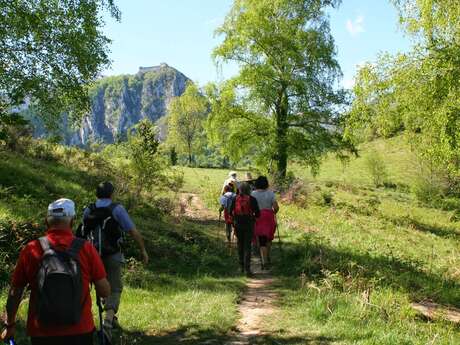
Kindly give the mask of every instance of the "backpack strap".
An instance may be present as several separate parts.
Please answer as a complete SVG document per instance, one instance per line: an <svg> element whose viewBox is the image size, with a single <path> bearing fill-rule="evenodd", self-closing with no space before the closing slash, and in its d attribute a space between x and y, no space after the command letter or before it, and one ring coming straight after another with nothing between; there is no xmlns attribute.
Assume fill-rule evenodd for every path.
<svg viewBox="0 0 460 345"><path fill-rule="evenodd" d="M110 208L108 209L112 212L110 213L113 213L113 210L120 204L118 203L112 203L106 208Z"/></svg>
<svg viewBox="0 0 460 345"><path fill-rule="evenodd" d="M45 236L43 236L38 239L42 249L44 253L45 253L51 249L51 246L49 241L47 237Z"/></svg>
<svg viewBox="0 0 460 345"><path fill-rule="evenodd" d="M92 203L87 206L90 211L91 212L95 210L96 208L96 204L94 203Z"/></svg>
<svg viewBox="0 0 460 345"><path fill-rule="evenodd" d="M79 238L75 238L72 242L68 250L67 249L67 254L74 259L76 259L80 251L84 245L86 241L83 239Z"/></svg>

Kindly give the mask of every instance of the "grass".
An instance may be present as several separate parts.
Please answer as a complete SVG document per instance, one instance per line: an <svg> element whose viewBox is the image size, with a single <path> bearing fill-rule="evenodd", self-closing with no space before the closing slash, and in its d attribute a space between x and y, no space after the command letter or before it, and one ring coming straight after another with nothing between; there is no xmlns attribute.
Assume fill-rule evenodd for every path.
<svg viewBox="0 0 460 345"><path fill-rule="evenodd" d="M223 232L217 221L202 221L175 214L161 213L159 204L142 203L130 212L135 223L146 239L146 245L151 258L149 265L145 267L137 261L138 252L132 241L128 242L126 252L130 258L124 270L125 286L119 316L123 330L115 333L117 343L130 344L176 344L180 341L185 344L194 344L211 339L227 339L237 320L237 302L245 281L239 273L236 260L223 241ZM0 158L5 163L0 166L0 223L11 222L19 224L26 222L36 222L42 224L48 203L59 197L67 197L76 201L78 214L82 214L83 206L92 201L96 184L107 177L89 164L83 153L78 159L74 157L71 165L58 155L52 159L37 159L30 155L0 151ZM25 343L25 321L27 302L22 303L17 340ZM1 269L11 270L19 249L5 257L9 265ZM0 305L4 305L7 291L0 292ZM0 252L7 247L7 243L0 242ZM3 275L1 286L5 287L8 279ZM0 227L0 241L3 235ZM178 203L177 199L168 202Z"/></svg>
<svg viewBox="0 0 460 345"><path fill-rule="evenodd" d="M277 303L279 309L264 322L270 334L257 340L261 344L389 344L460 344L460 334L456 325L442 320L429 321L416 314L409 305L413 302L427 300L460 308L460 259L458 252L460 222L453 216L456 211L420 204L410 191L415 175L414 160L402 137L388 140L379 140L362 147L360 158L354 159L344 166L332 156L324 161L319 175L315 177L299 166L292 169L306 187L300 192L305 194L302 203L283 201L279 218L282 246L274 245L274 275L278 278L276 289L281 297ZM375 188L365 163L366 155L377 150L384 158L393 188ZM200 184L198 191L206 195L225 178L225 171L205 169L185 169L185 180ZM323 195L328 195L331 200L327 204Z"/></svg>
<svg viewBox="0 0 460 345"><path fill-rule="evenodd" d="M333 157L326 158L316 178L303 168L294 166L292 170L302 179L301 201L283 200L279 219L282 245L274 245L274 275L278 278L275 287L279 294L278 310L264 322L270 333L257 339L258 344L360 344L460 344L458 326L441 320L429 321L418 316L410 307L410 302L428 300L460 308L460 259L458 252L460 222L454 206L437 208L419 203L410 191L414 176L413 159L401 137L369 143L362 148L361 157L350 161L345 167ZM127 265L124 276L126 286L119 318L125 330L116 334L122 344L197 344L212 340L220 344L225 342L235 326L238 315L236 306L245 281L238 273L234 256L222 243L222 230L218 222L168 215L158 211L158 205L143 204L132 212L135 222L146 237L152 261L146 268L132 258ZM76 199L79 206L92 199L92 189L99 176L92 170L74 163L71 168L60 160L47 162L2 152L0 156L7 165L0 167L0 220L40 220L45 206L54 198L67 195ZM212 211L217 209L217 195L227 174L227 170L179 168L184 174L183 193L198 193ZM365 166L365 156L375 150L384 157L393 188L375 188ZM129 245L127 254L136 258L137 250Z"/></svg>

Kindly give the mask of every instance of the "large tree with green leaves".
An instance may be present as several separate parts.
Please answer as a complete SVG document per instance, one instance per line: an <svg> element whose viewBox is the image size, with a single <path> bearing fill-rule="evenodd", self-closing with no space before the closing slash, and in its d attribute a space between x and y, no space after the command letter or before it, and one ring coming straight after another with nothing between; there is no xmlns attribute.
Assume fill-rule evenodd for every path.
<svg viewBox="0 0 460 345"><path fill-rule="evenodd" d="M223 41L214 51L214 56L218 62L236 61L240 68L239 74L221 87L211 86L207 89L212 105L212 112L208 122L208 130L212 141L222 143L224 153L235 160L253 154L260 164L269 165L274 161L276 175L282 180L286 175L288 159L297 159L317 169L321 156L328 150L337 150L344 146L338 129L341 106L344 102L344 93L338 90L337 81L341 74L333 38L330 31L326 8L338 6L340 0L235 0L234 4L221 27L217 29L217 34L223 36Z"/></svg>
<svg viewBox="0 0 460 345"><path fill-rule="evenodd" d="M0 123L7 118L11 109L22 104L26 100L30 101L37 109L48 124L53 124L64 111L76 118L88 109L89 103L86 86L96 78L103 68L109 64L108 51L109 39L102 33L103 13L107 11L118 20L121 13L111 0L0 0Z"/></svg>
<svg viewBox="0 0 460 345"><path fill-rule="evenodd" d="M168 127L168 137L167 139L168 145L177 149L178 153L187 154L190 166L193 162L194 152L202 146L204 131L203 124L208 112L208 107L206 98L200 92L197 86L192 83L188 83L186 90L182 95L173 99L168 107L167 121Z"/></svg>
<svg viewBox="0 0 460 345"><path fill-rule="evenodd" d="M393 0L400 12L401 22L409 34L413 35L415 42L413 49L409 52L395 56L385 55L381 56L376 63L366 65L359 71L354 89L355 97L347 123L346 136L356 142L363 139L363 134L370 133L386 136L402 131L407 135L415 151L424 163L432 170L443 175L451 188L460 189L460 35L460 5L459 1L443 0Z"/></svg>

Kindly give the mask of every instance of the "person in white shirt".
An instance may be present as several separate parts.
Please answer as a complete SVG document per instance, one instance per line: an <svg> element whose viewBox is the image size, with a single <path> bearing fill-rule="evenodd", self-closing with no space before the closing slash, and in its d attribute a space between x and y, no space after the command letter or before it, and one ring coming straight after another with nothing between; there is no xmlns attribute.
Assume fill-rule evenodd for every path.
<svg viewBox="0 0 460 345"><path fill-rule="evenodd" d="M229 185L233 185L234 187L234 188L233 192L236 193L239 186L239 182L237 178L237 172L233 171L232 171L230 172L229 173L229 177L225 180L222 188L221 195L225 193L225 187Z"/></svg>

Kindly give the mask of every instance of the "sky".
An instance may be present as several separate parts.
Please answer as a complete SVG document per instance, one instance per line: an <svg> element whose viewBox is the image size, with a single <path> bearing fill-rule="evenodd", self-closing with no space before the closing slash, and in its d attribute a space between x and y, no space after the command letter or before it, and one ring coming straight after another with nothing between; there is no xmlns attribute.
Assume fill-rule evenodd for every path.
<svg viewBox="0 0 460 345"><path fill-rule="evenodd" d="M211 57L212 50L220 42L220 38L214 36L214 31L223 21L232 4L233 0L115 0L122 13L121 23L107 17L104 32L112 40L110 57L112 61L112 67L104 71L103 75L135 74L140 66L153 66L164 62L180 71L194 81L202 85L211 81L220 81L237 73L238 68L234 63L218 69ZM341 66L343 74L342 85L348 88L352 87L355 74L359 65L368 62L374 61L381 52L395 53L408 50L411 42L404 34L398 23L397 12L388 0L343 0L341 7L329 11L332 32L337 46L337 58Z"/></svg>

